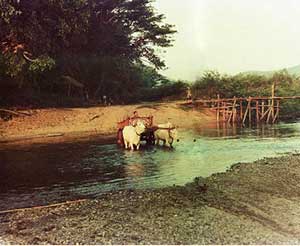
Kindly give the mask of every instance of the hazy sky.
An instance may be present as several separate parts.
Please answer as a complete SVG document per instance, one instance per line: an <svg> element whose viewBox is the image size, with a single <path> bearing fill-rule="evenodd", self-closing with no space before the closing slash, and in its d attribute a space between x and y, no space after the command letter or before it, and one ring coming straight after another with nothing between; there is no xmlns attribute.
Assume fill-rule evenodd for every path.
<svg viewBox="0 0 300 246"><path fill-rule="evenodd" d="M170 68L163 73L172 78L179 79L194 79L204 71L212 69L231 74L251 70L271 70L283 68L300 64L300 0L156 0L155 6L158 12L166 15L166 22L175 25L178 32L175 36L175 40L174 47L168 48L166 54L164 54L167 65Z"/></svg>

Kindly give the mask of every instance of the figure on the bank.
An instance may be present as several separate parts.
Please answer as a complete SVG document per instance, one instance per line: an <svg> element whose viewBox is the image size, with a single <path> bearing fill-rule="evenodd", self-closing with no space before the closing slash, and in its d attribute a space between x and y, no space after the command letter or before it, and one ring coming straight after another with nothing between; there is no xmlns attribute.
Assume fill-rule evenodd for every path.
<svg viewBox="0 0 300 246"><path fill-rule="evenodd" d="M186 92L187 96L186 94L186 100L189 102L191 102L192 98L192 92L190 87L188 87Z"/></svg>
<svg viewBox="0 0 300 246"><path fill-rule="evenodd" d="M104 94L102 98L103 100L102 101L105 106L107 105L107 96L105 95Z"/></svg>

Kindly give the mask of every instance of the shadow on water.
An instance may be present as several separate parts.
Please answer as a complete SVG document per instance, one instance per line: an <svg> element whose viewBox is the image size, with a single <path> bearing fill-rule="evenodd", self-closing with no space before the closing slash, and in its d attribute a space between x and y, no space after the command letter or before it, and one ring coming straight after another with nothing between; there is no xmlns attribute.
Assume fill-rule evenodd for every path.
<svg viewBox="0 0 300 246"><path fill-rule="evenodd" d="M175 149L159 146L144 147L141 151L130 152L119 148L114 144L103 145L100 140L84 142L32 145L20 146L7 149L2 148L0 158L0 210L6 209L48 204L63 201L89 197L96 197L108 191L132 188L140 189L164 187L174 185L183 185L198 176L207 177L213 173L225 171L232 164L239 162L249 162L265 157L275 156L300 150L300 123L289 123L252 128L221 127L180 131L180 142L175 144Z"/></svg>

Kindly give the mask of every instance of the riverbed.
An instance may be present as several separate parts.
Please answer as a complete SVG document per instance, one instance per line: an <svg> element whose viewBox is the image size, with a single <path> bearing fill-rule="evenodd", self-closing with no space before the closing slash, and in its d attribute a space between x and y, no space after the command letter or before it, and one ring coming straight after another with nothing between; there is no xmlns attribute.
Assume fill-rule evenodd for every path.
<svg viewBox="0 0 300 246"><path fill-rule="evenodd" d="M174 149L161 146L145 147L140 151L133 152L121 149L115 143L109 144L102 144L101 139L93 138L87 141L63 142L55 144L48 143L29 145L15 145L1 149L0 183L0 210L29 207L85 198L97 198L108 192L121 190L136 189L149 189L169 187L176 185L183 185L193 181L195 177L208 177L213 174L226 171L232 164L240 162L251 162L266 157L280 156L300 150L300 123L280 123L282 124L247 128L230 127L226 128L198 128L191 130L179 129L179 142L174 144Z"/></svg>
<svg viewBox="0 0 300 246"><path fill-rule="evenodd" d="M71 203L57 204L50 207L37 207L24 210L13 211L0 214L0 237L2 243L19 244L118 244L250 244L282 244L287 245L300 243L300 211L299 207L300 197L299 183L300 175L300 155L295 154L281 157L263 159L252 163L237 164L224 173L214 174L207 178L198 178L192 183L182 186L154 189L134 189L108 192L98 198L76 201Z"/></svg>

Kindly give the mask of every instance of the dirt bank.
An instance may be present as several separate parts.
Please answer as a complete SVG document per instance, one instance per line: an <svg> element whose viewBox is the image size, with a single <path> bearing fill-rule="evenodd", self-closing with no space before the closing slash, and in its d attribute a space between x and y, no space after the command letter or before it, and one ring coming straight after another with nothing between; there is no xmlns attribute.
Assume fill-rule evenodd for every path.
<svg viewBox="0 0 300 246"><path fill-rule="evenodd" d="M130 115L132 115L133 111L137 110L141 116L154 115L154 124L167 122L168 119L181 128L192 128L210 124L214 121L214 115L212 111L206 110L200 112L183 106L178 102L170 103L146 103L137 105L117 106L82 108L54 109L50 109L32 110L32 116L17 117L9 121L0 121L0 128L1 142L19 139L40 138L47 136L53 137L62 135L67 136L74 136L101 135L116 134L116 123Z"/></svg>
<svg viewBox="0 0 300 246"><path fill-rule="evenodd" d="M203 244L299 244L300 236L300 191L299 187L300 171L300 155L292 155L284 157L264 159L253 163L235 165L225 173L216 174L204 179L199 179L194 182L183 187L173 187L155 190L139 191L128 190L104 195L101 199L91 200L48 208L41 208L3 214L0 214L0 238L6 242L17 244L77 244Z"/></svg>

